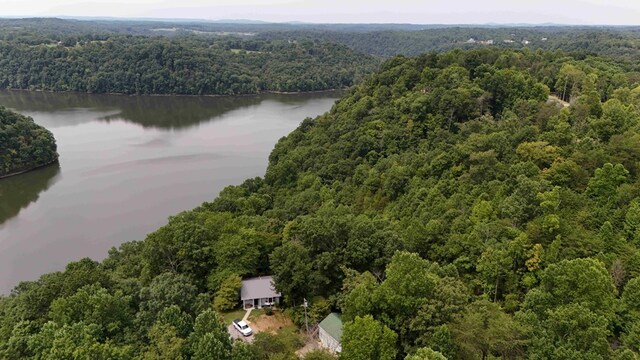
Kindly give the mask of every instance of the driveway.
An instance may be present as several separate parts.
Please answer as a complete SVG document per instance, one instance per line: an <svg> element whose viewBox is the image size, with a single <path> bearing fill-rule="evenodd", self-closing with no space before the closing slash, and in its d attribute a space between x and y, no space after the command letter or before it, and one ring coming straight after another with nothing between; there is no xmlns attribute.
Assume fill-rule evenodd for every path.
<svg viewBox="0 0 640 360"><path fill-rule="evenodd" d="M234 328L233 324L229 324L228 327L228 331L232 339L235 340L245 341L250 343L253 342L254 336L253 334L249 336L246 337L242 335L239 331Z"/></svg>

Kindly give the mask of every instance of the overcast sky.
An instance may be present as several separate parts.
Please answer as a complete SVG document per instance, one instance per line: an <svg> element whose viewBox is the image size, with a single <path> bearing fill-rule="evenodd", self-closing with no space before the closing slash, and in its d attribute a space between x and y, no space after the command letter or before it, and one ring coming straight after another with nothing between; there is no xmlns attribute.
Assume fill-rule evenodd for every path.
<svg viewBox="0 0 640 360"><path fill-rule="evenodd" d="M624 25L640 25L640 0L430 0L416 1L404 0L0 0L0 16L93 16L126 17L218 19L247 19L279 22L293 21L337 23L394 23L449 24L521 23L605 24Z"/></svg>

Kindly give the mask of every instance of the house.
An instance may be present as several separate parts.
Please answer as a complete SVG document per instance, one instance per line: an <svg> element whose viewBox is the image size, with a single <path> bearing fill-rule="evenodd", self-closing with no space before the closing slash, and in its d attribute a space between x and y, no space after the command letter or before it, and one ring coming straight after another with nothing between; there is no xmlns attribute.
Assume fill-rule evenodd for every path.
<svg viewBox="0 0 640 360"><path fill-rule="evenodd" d="M471 43L469 44L476 43L476 40L473 38L471 38L467 40L466 43Z"/></svg>
<svg viewBox="0 0 640 360"><path fill-rule="evenodd" d="M253 307L259 309L265 306L274 306L280 302L281 294L275 290L272 277L270 276L251 278L242 281L241 294L241 300L243 304L243 308Z"/></svg>
<svg viewBox="0 0 640 360"><path fill-rule="evenodd" d="M341 352L341 340L343 325L341 315L337 313L331 313L318 324L318 334L321 346L334 353Z"/></svg>

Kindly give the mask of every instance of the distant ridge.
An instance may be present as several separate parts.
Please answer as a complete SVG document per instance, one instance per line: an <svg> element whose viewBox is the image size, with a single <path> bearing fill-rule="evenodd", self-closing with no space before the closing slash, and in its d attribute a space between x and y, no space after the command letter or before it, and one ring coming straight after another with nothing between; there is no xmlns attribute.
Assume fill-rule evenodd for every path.
<svg viewBox="0 0 640 360"><path fill-rule="evenodd" d="M96 21L119 21L162 22L170 22L174 23L178 22L189 23L197 22L204 23L218 23L241 24L268 24L268 22L260 21L257 20L231 19L214 20L198 18L160 18L138 17L102 17L80 16L64 16L56 16L56 18L67 20Z"/></svg>
<svg viewBox="0 0 640 360"><path fill-rule="evenodd" d="M587 27L632 27L637 25L582 24L556 23L551 22L543 23L498 23L494 22L473 24L475 23L442 24L432 23L427 24L415 23L378 23L374 22L364 23L346 23L342 22L336 23L310 22L292 20L279 22L250 19L215 19L193 18L165 18L143 17L120 17L98 16L71 16L60 15L56 16L0 16L0 19L54 19L88 21L157 22L172 23L198 23L221 24L246 25L281 25L304 26L371 26L388 27L392 28L396 27L435 28L469 27L486 28L521 27L578 27L582 28Z"/></svg>

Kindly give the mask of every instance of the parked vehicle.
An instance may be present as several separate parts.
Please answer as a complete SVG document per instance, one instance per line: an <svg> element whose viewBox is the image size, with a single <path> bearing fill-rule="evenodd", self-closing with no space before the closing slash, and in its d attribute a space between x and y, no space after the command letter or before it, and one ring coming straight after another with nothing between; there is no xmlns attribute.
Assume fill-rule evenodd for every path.
<svg viewBox="0 0 640 360"><path fill-rule="evenodd" d="M252 330L248 325L247 323L241 320L237 319L233 320L233 324L234 328L238 331L244 336L248 336L252 335Z"/></svg>

